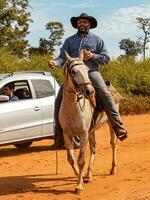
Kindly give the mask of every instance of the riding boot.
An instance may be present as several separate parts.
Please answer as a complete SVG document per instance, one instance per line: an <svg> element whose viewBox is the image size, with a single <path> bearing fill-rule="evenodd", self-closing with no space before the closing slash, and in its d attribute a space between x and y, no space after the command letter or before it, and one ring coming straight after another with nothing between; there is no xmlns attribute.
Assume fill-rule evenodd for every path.
<svg viewBox="0 0 150 200"><path fill-rule="evenodd" d="M113 129L117 137L120 141L122 141L127 138L127 130L121 126L124 124L120 121L121 122L115 121L114 120L107 112L108 111L105 111L107 115Z"/></svg>
<svg viewBox="0 0 150 200"><path fill-rule="evenodd" d="M123 124L118 111L117 110L115 104L109 91L108 90L103 78L99 72L97 71L90 71L89 74L90 79L92 82L96 91L98 102L103 108L106 113L109 120L116 135L118 139L120 139L122 142L126 137L127 139L127 132L121 125Z"/></svg>
<svg viewBox="0 0 150 200"><path fill-rule="evenodd" d="M59 112L62 100L63 88L63 84L60 88L60 89L55 100L54 116L55 123L54 130L55 135L54 140L54 142L53 146L55 147L59 147L58 148L64 147L64 144L63 131L59 121Z"/></svg>
<svg viewBox="0 0 150 200"><path fill-rule="evenodd" d="M127 130L117 123L116 122L113 126L112 124L112 127L118 139L122 141L127 138Z"/></svg>

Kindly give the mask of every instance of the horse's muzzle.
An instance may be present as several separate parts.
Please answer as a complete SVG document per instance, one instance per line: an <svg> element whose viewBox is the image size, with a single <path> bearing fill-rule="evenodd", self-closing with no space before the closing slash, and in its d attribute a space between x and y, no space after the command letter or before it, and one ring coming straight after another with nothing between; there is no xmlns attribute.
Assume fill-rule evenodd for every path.
<svg viewBox="0 0 150 200"><path fill-rule="evenodd" d="M84 94L86 98L88 98L93 95L95 94L95 90L94 90L93 86L89 86L91 87L87 87L84 91Z"/></svg>

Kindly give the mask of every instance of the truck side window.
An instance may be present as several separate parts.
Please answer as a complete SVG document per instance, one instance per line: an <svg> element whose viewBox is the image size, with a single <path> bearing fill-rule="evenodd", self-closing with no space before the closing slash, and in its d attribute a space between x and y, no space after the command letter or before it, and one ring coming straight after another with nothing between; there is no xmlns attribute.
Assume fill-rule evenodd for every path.
<svg viewBox="0 0 150 200"><path fill-rule="evenodd" d="M37 98L42 98L51 96L55 94L55 91L49 80L45 80L35 79L36 80L31 80L34 88L35 92Z"/></svg>

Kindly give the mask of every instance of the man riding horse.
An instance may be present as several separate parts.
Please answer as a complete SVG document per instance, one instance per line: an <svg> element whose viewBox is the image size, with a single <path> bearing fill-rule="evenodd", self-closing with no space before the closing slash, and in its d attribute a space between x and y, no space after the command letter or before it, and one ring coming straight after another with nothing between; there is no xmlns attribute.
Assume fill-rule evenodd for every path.
<svg viewBox="0 0 150 200"><path fill-rule="evenodd" d="M84 13L80 14L82 15L76 17L72 17L70 21L73 27L78 30L77 33L66 39L61 49L60 54L56 60L49 60L49 64L52 69L58 66L63 66L66 60L65 51L72 57L79 57L79 52L83 49L84 54L83 59L85 64L89 69L88 73L91 81L96 91L98 102L102 107L106 113L114 131L118 139L123 140L127 137L127 132L122 126L123 123L117 110L115 104L109 91L108 90L103 78L99 70L99 65L103 65L108 64L110 59L103 40L98 36L92 33L91 33L90 29L97 27L97 21L95 18ZM62 85L56 99L55 104L55 137L56 135L54 145L60 147L64 145L62 129L58 119L58 115L62 99L63 85Z"/></svg>

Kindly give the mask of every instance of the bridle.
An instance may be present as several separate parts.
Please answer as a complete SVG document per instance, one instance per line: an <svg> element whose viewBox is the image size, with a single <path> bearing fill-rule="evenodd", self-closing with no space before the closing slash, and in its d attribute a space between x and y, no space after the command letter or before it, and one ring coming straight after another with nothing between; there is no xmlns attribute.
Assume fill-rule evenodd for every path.
<svg viewBox="0 0 150 200"><path fill-rule="evenodd" d="M72 69L76 66L80 65L84 65L86 67L84 63L81 61L79 63L73 64L74 60L73 61L72 60L70 64L69 62L67 73L67 77L71 76L70 77L70 78L78 94L79 91L81 95L80 88L87 85L91 85L93 83L91 81L83 83L80 83L80 84L75 81L73 77L71 71L72 73Z"/></svg>
<svg viewBox="0 0 150 200"><path fill-rule="evenodd" d="M69 62L64 63L66 64L65 69L66 67L66 80L68 83L69 85L69 77L71 81L75 90L69 90L65 88L65 85L64 87L64 91L68 93L72 93L76 95L77 99L77 101L79 104L80 109L83 111L83 108L85 104L85 98L87 98L83 92L82 91L82 87L86 86L87 85L92 85L92 83L93 82L89 81L82 83L77 83L74 78L72 74L72 69L76 66L81 66L81 65L85 67L86 67L86 66L82 60L77 60L80 62L74 63L75 60L72 60ZM80 103L80 99L81 99L84 98L84 102L82 107ZM91 103L93 107L95 107L95 103L90 99L88 99Z"/></svg>

